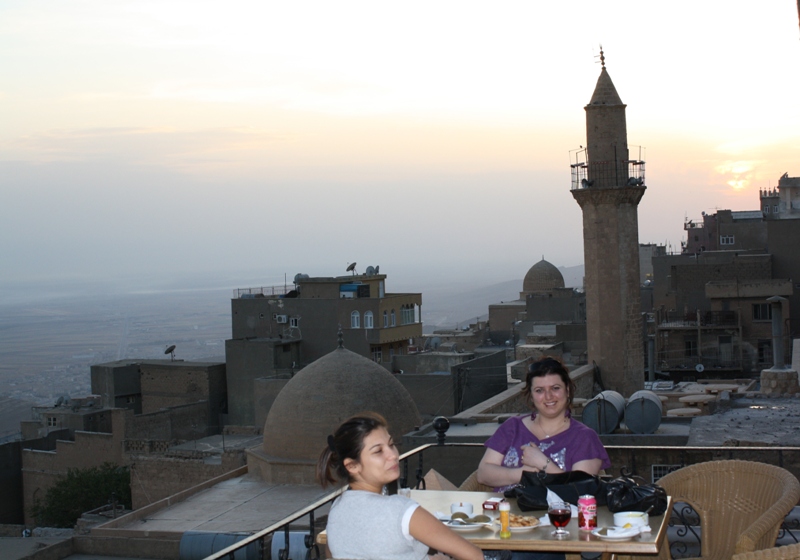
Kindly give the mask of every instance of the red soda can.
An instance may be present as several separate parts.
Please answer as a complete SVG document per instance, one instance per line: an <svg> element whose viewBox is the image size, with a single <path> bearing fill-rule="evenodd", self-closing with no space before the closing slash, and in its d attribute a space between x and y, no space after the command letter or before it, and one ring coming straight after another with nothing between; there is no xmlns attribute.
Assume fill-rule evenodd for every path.
<svg viewBox="0 0 800 560"><path fill-rule="evenodd" d="M597 528L597 503L595 497L591 495L583 495L579 497L577 504L578 514L578 521L579 529L585 531L591 531Z"/></svg>

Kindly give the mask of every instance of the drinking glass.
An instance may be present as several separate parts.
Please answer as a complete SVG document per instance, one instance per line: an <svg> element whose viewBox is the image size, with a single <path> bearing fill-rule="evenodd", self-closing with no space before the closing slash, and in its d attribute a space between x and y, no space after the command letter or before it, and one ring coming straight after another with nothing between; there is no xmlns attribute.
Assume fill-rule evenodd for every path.
<svg viewBox="0 0 800 560"><path fill-rule="evenodd" d="M556 538L563 538L569 535L569 531L564 528L569 522L571 518L571 508L569 504L564 502L554 502L549 505L548 512L548 516L552 525L557 529L550 534Z"/></svg>

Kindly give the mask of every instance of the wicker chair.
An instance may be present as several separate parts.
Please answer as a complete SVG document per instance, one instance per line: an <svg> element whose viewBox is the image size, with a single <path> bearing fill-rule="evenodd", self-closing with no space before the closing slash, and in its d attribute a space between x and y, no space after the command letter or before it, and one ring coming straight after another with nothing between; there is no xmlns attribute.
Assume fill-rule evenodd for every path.
<svg viewBox="0 0 800 560"><path fill-rule="evenodd" d="M753 552L747 552L734 555L732 560L800 560L800 544L795 544L791 545L766 549Z"/></svg>
<svg viewBox="0 0 800 560"><path fill-rule="evenodd" d="M686 502L700 515L701 529L701 555L703 559L729 559L735 554L755 551L774 547L779 530L784 518L800 499L800 484L794 475L782 468L762 463L736 460L726 460L701 463L682 468L663 477L658 482L676 502Z"/></svg>
<svg viewBox="0 0 800 560"><path fill-rule="evenodd" d="M458 488L458 490L462 491L485 492L492 492L494 491L493 487L488 486L478 482L477 477L477 470L470 474Z"/></svg>

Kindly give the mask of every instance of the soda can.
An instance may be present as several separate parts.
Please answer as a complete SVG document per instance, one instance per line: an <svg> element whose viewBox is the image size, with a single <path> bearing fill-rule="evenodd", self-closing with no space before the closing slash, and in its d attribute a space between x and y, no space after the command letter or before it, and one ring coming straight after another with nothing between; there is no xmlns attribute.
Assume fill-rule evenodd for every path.
<svg viewBox="0 0 800 560"><path fill-rule="evenodd" d="M578 521L579 529L585 531L591 531L597 528L597 503L595 497L591 495L583 495L579 497L577 504L578 514Z"/></svg>

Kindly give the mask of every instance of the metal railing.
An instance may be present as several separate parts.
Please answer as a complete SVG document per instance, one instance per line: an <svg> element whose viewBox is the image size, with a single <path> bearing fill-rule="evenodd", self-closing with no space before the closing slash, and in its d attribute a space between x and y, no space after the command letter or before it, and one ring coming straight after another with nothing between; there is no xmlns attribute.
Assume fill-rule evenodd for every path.
<svg viewBox="0 0 800 560"><path fill-rule="evenodd" d="M709 311L682 313L671 311L659 312L656 318L657 327L661 329L668 328L677 328L688 327L695 328L699 326L706 327L738 327L738 313L735 311Z"/></svg>
<svg viewBox="0 0 800 560"><path fill-rule="evenodd" d="M580 162L571 165L571 190L595 187L642 187L645 183L645 162L638 160L618 161Z"/></svg>
<svg viewBox="0 0 800 560"><path fill-rule="evenodd" d="M640 458L648 452L654 453L673 461L672 469L712 460L735 459L757 461L787 468L789 464L800 465L800 447L699 447L677 446L611 446L605 446L615 465L625 465L633 475L649 466ZM271 560L289 560L290 526L305 518L309 521L301 526L309 532L303 538L307 549L306 560L314 560L323 558L316 542L317 532L315 516L318 510L332 503L346 488L339 488L266 528L206 557L205 560L234 560L236 553L255 543L259 550L259 558L265 558L270 539L275 539L280 531L284 533L284 548L279 549L279 556ZM699 529L699 517L686 503L676 503L671 514L669 524L670 553L674 559L698 554L701 535ZM424 489L425 450L470 447L483 449L483 443L447 443L442 441L421 446L400 455L403 470L396 486ZM789 513L778 536L777 544L792 544L800 541L800 515ZM409 485L410 462L413 458L417 459L413 474L413 485ZM390 488L391 493L397 488Z"/></svg>
<svg viewBox="0 0 800 560"><path fill-rule="evenodd" d="M233 299L239 299L245 297L272 297L285 295L295 288L287 286L268 286L264 287L258 287L235 289L233 291Z"/></svg>

